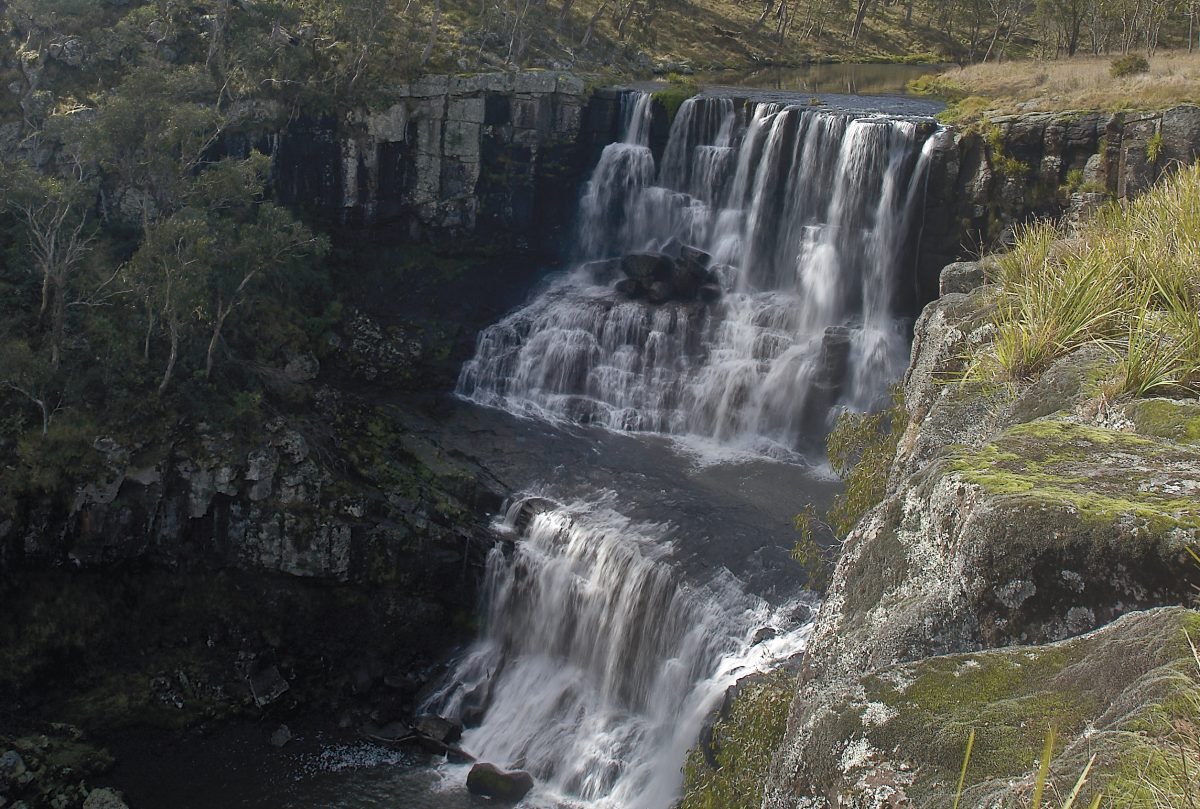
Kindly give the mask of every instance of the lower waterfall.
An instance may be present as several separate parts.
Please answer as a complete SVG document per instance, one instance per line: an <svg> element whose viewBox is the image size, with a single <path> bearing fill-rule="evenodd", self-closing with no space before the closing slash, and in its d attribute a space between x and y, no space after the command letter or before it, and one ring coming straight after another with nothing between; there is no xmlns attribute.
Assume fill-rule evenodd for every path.
<svg viewBox="0 0 1200 809"><path fill-rule="evenodd" d="M796 599L775 607L745 592L740 582L724 569L700 584L685 584L667 561L672 548L657 525L637 525L603 505L579 503L567 507L532 498L510 507L502 528L516 543L493 548L487 564L483 636L457 664L445 687L428 701L429 710L469 725L461 743L473 756L501 767L527 769L538 781L539 789L525 805L665 809L678 796L681 763L722 694L737 679L802 651L812 600Z"/></svg>

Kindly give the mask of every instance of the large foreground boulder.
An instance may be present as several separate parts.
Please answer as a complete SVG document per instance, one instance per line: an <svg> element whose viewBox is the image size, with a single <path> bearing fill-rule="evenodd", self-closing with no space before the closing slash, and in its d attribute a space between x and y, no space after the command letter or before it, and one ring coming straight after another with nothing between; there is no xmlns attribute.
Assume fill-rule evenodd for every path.
<svg viewBox="0 0 1200 809"><path fill-rule="evenodd" d="M534 780L530 774L521 770L505 771L489 763L476 763L469 772L466 784L470 793L509 803L517 803L533 788Z"/></svg>
<svg viewBox="0 0 1200 809"><path fill-rule="evenodd" d="M1195 719L1189 714L1200 693L1200 670L1189 645L1189 637L1200 640L1200 613L1177 607L1132 613L1093 633L1046 646L1025 646L930 658L868 673L821 697L827 708L815 714L800 771L814 806L891 807L951 807L971 730L976 732L961 807L1028 807L1039 756L1051 727L1056 731L1048 794L1068 794L1094 754L1095 760L1078 805L1086 807L1100 790L1117 805L1155 805L1120 801L1134 797L1145 787L1140 769L1151 765L1167 771L1179 756L1177 726ZM1177 768L1182 780L1160 772L1157 777L1164 792L1181 791L1161 806L1187 806L1178 799L1191 787L1185 775L1196 762L1187 761ZM1194 758L1199 751L1187 748L1182 755Z"/></svg>

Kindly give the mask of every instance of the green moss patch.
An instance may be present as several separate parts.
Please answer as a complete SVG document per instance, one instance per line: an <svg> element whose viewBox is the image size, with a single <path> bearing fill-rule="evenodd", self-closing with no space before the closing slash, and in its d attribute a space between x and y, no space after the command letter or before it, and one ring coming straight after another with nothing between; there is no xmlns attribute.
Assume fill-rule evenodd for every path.
<svg viewBox="0 0 1200 809"><path fill-rule="evenodd" d="M1077 657L1064 649L1051 647L1023 651L1019 653L964 655L929 659L915 666L912 680L900 689L877 676L867 680L867 693L898 713L875 744L909 745L920 738L921 756L949 775L961 766L965 742L971 729L977 730L974 758L977 777L1001 777L1029 770L1049 727L1072 733L1081 728L1098 707L1088 689L1063 691L1052 682Z"/></svg>
<svg viewBox="0 0 1200 809"><path fill-rule="evenodd" d="M1012 799L1029 781L1051 727L1058 738L1051 766L1051 782L1068 791L1091 756L1096 753L1096 765L1085 789L1088 799L1100 790L1118 806L1150 807L1151 784L1172 787L1181 796L1192 783L1181 779L1180 754L1200 758L1200 669L1186 640L1200 627L1200 613L1176 607L1129 615L1094 634L1046 646L1016 648L930 658L868 675L861 680L862 700L835 708L836 716L858 715L860 724L841 739L861 734L877 754L892 762L904 761L917 774L907 793L916 806L950 806L970 731L976 731L962 805L1028 805Z"/></svg>
<svg viewBox="0 0 1200 809"><path fill-rule="evenodd" d="M1158 531L1174 528L1200 529L1200 499L1194 494L1200 483L1200 454L1193 449L1159 441L1149 437L1052 420L1045 420L1016 425L979 451L955 453L948 462L952 471L994 494L1025 497L1041 502L1073 508L1088 522L1109 522L1133 516Z"/></svg>
<svg viewBox="0 0 1200 809"><path fill-rule="evenodd" d="M1138 433L1168 439L1179 443L1200 444L1200 402L1163 399L1152 399L1135 402L1128 407L1126 412L1133 421Z"/></svg>

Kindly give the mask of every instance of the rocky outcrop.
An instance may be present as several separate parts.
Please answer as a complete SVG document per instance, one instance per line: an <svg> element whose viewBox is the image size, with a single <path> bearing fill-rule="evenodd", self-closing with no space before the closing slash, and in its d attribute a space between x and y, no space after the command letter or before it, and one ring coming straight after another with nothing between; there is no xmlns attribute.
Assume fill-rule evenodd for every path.
<svg viewBox="0 0 1200 809"><path fill-rule="evenodd" d="M1183 659L1182 625L1195 626L1194 613L1154 613L1113 625L1090 641L1059 642L1106 625L1133 611L1189 601L1200 574L1190 563L1188 547L1200 544L1200 443L1193 434L1198 403L1156 399L1115 406L1099 395L1098 383L1112 370L1107 352L1089 346L1063 358L1035 381L1008 386L961 382L966 356L991 339L992 289L951 292L927 307L916 327L911 366L903 386L910 421L900 439L885 500L863 518L848 537L809 646L784 745L774 763L765 807L943 805L946 777L960 763L969 725L1008 744L991 776L1015 778L1027 770L1049 720L1080 732L1088 726L1127 731L1131 716L1151 703L1129 701L1143 678ZM1104 689L1086 694L1090 676L1113 669L1105 661L1111 648L1140 639L1147 644ZM945 286L969 289L980 276L979 268L953 267ZM978 806L1008 806L1007 799L989 798ZM1083 750L1081 737L1070 737L1068 750ZM1019 652L1008 647L1058 643Z"/></svg>
<svg viewBox="0 0 1200 809"><path fill-rule="evenodd" d="M512 245L535 240L541 246L568 222L595 138L608 142L616 108L607 116L588 112L584 82L575 76L550 70L463 76L430 75L391 88L394 104L356 112L342 120L306 117L286 123L264 143L274 157L274 181L281 197L336 224L371 228L383 239L456 238L504 239ZM235 137L230 148L243 151L254 141Z"/></svg>
<svg viewBox="0 0 1200 809"><path fill-rule="evenodd" d="M987 248L1010 241L1016 225L1035 217L1067 217L1076 220L1108 198L1129 198L1149 188L1155 181L1181 164L1191 164L1200 154L1200 107L1189 104L1154 113L1042 112L995 116L965 129L947 128L932 139L923 232L918 263L919 301L935 299L940 268L959 256L964 247Z"/></svg>

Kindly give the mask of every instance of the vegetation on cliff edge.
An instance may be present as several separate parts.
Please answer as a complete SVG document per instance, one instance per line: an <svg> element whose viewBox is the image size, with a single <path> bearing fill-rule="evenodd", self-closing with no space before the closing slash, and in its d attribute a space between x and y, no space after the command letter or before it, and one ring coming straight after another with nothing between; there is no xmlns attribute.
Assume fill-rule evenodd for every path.
<svg viewBox="0 0 1200 809"><path fill-rule="evenodd" d="M999 257L994 279L1000 290L995 340L974 359L970 373L976 377L1017 380L1039 374L1055 359L1087 343L1100 343L1117 358L1117 376L1104 385L1108 397L1159 395L1194 396L1200 392L1200 287L1196 272L1200 256L1200 168L1193 166L1164 181L1135 202L1105 207L1068 239L1050 223L1037 223L1023 229L1012 251Z"/></svg>

